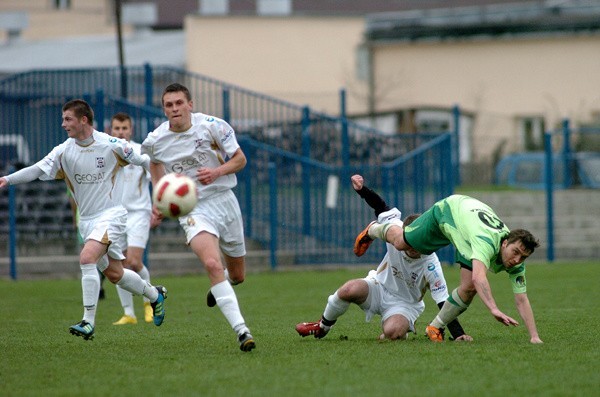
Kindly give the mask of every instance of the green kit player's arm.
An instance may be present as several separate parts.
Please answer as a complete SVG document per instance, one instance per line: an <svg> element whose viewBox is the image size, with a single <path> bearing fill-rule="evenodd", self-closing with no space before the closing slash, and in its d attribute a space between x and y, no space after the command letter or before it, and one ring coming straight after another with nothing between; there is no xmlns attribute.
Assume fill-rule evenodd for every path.
<svg viewBox="0 0 600 397"><path fill-rule="evenodd" d="M504 323L506 325L512 325L517 326L518 322L505 314L499 310L492 295L491 288L487 279L487 274L486 276L487 269L486 265L482 262L476 259L472 259L472 281L478 294L483 302L490 311L493 316L500 322Z"/></svg>
<svg viewBox="0 0 600 397"><path fill-rule="evenodd" d="M528 331L530 335L530 342L536 344L543 343L538 334L533 312L528 297L526 293L516 293L515 296L515 301L517 309L520 315L523 320Z"/></svg>

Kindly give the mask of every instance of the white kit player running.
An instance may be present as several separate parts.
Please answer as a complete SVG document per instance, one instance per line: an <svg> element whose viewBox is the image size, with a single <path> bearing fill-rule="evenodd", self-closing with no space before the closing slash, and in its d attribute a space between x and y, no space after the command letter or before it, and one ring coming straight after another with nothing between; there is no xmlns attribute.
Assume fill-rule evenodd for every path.
<svg viewBox="0 0 600 397"><path fill-rule="evenodd" d="M198 203L191 213L178 219L185 233L187 242L206 269L211 285L206 304L211 307L217 305L236 334L242 351L250 351L255 348L255 342L241 313L236 295L232 286L243 282L245 277L245 246L242 217L238 202L232 190L238 183L235 174L246 166L246 158L238 143L233 129L226 121L200 113L192 113L193 103L189 90L185 86L175 83L165 88L162 97L163 109L168 120L148 135L142 144L142 152L150 156L150 170L154 187L165 172L184 174L197 182ZM155 208L152 215L158 221L162 216ZM226 261L222 264L221 253Z"/></svg>
<svg viewBox="0 0 600 397"><path fill-rule="evenodd" d="M118 174L117 184L122 187L123 194L122 203L127 211L127 224L125 236L126 242L121 245L126 248L124 252L125 257L124 267L136 272L146 282L150 283L150 272L143 262L143 256L148 242L152 212L152 206L149 187L150 179L150 171L138 165L131 164L121 168ZM115 137L127 140L136 154L141 154L141 144L131 140L133 129L132 119L128 114L120 112L115 114L111 119L110 134ZM119 298L124 311L123 316L112 325L138 324L134 308L133 295L128 291L116 285ZM153 311L148 298L143 297L144 305L144 320L149 323L153 321Z"/></svg>
<svg viewBox="0 0 600 397"><path fill-rule="evenodd" d="M35 164L0 179L0 187L33 181L37 178L46 180L55 179L64 179L79 209L80 215L79 230L85 242L80 253L80 265L82 273L82 289L84 312L82 321L70 327L70 333L88 340L93 338L95 330L95 318L100 286L100 279L96 268L97 264L106 277L113 283L132 293L147 297L153 306L155 326L161 325L165 317L164 300L166 296L166 289L161 286L153 286L143 280L137 273L123 268L122 261L124 257L119 243L125 230L127 213L121 202L120 188L115 182L115 177L120 167L130 163L148 167L149 157L136 154L126 141L112 137L93 128L93 112L89 104L82 100L76 99L66 103L62 109L62 126L70 137L65 141L56 147L44 158ZM108 261L99 261L107 253Z"/></svg>
<svg viewBox="0 0 600 397"><path fill-rule="evenodd" d="M366 320L370 321L374 314L380 315L383 332L378 339L405 340L409 332L415 332L415 322L426 306L423 301L425 290L430 289L432 297L440 308L448 297L446 282L438 257L434 254L422 255L413 250L399 251L388 243L386 254L376 270L371 270L365 278L350 280L329 296L327 304L319 322L304 322L296 325L296 331L303 337L311 335L319 339L325 336L340 316L347 311L351 303L357 304L366 314ZM389 208L383 199L364 185L362 176L354 175L351 179L354 188L375 211L380 223L392 223L402 226L401 213L397 208ZM448 326L455 340L473 340L464 331L458 321ZM415 214L405 218L404 224L409 224L419 216Z"/></svg>

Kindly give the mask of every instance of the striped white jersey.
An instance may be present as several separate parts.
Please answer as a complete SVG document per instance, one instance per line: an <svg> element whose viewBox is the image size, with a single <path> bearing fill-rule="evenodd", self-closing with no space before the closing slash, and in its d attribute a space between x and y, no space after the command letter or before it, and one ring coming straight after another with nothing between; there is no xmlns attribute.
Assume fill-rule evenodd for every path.
<svg viewBox="0 0 600 397"><path fill-rule="evenodd" d="M123 205L129 212L134 211L152 211L152 206L149 187L150 179L150 172L141 166L130 164L123 167L118 174L118 182L122 187L123 193L123 197L122 201ZM141 144L133 141L128 141L135 153L141 156Z"/></svg>
<svg viewBox="0 0 600 397"><path fill-rule="evenodd" d="M149 156L137 154L126 140L116 138L102 132L94 130L92 143L82 147L75 139L70 138L54 148L50 153L36 164L45 174L48 179L64 179L78 207L81 218L92 217L109 208L122 205L122 188L117 182L117 174L121 167L131 163L149 168Z"/></svg>
<svg viewBox="0 0 600 397"><path fill-rule="evenodd" d="M152 162L163 164L167 173L177 173L184 174L197 182L197 169L204 167L209 168L216 168L222 164L235 153L239 146L233 129L228 123L221 119L200 113L193 113L191 117L192 125L190 129L184 132L174 132L169 129L169 121L165 122L147 136L143 142L141 152L149 155ZM220 177L209 185L196 184L199 199L208 197L214 194L228 190L236 186L237 182L235 174L229 174Z"/></svg>

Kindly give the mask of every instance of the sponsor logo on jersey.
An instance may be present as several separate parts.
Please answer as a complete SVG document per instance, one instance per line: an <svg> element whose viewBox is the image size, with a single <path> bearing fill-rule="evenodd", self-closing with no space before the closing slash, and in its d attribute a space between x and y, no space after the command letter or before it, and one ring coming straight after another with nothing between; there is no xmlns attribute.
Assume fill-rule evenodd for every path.
<svg viewBox="0 0 600 397"><path fill-rule="evenodd" d="M100 183L104 180L105 172L100 172L96 174L76 174L74 175L74 179L77 184L93 184Z"/></svg>
<svg viewBox="0 0 600 397"><path fill-rule="evenodd" d="M208 116L210 117L205 117L205 119L206 121L211 122L215 121L214 117L212 117Z"/></svg>
<svg viewBox="0 0 600 397"><path fill-rule="evenodd" d="M123 146L123 150L125 157L125 159L129 158L133 153L133 148L127 144L124 144Z"/></svg>
<svg viewBox="0 0 600 397"><path fill-rule="evenodd" d="M227 131L221 139L221 142L224 143L232 137L234 133L233 129L231 129Z"/></svg>
<svg viewBox="0 0 600 397"><path fill-rule="evenodd" d="M431 263L429 263L427 267L427 268L429 271L433 271L435 268L435 264Z"/></svg>
<svg viewBox="0 0 600 397"><path fill-rule="evenodd" d="M104 168L105 164L105 160L104 157L97 157L96 160L96 168Z"/></svg>
<svg viewBox="0 0 600 397"><path fill-rule="evenodd" d="M113 137L111 137L110 139L109 137L109 142L111 143L115 143L117 142L117 138Z"/></svg>
<svg viewBox="0 0 600 397"><path fill-rule="evenodd" d="M520 276L516 277L515 281L518 286L522 287L526 286L526 284L524 276Z"/></svg>
<svg viewBox="0 0 600 397"><path fill-rule="evenodd" d="M205 156L203 155L197 159L193 158L189 158L179 162L173 163L171 166L171 171L177 173L183 173L188 170L196 168L201 165L203 161Z"/></svg>
<svg viewBox="0 0 600 397"><path fill-rule="evenodd" d="M431 285L430 288L431 292L436 292L446 290L446 286L441 280L437 280L432 287Z"/></svg>

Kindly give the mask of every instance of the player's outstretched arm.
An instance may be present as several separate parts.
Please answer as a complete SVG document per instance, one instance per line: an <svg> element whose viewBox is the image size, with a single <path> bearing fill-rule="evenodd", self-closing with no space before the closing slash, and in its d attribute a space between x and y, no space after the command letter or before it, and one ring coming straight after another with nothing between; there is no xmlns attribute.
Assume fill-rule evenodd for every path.
<svg viewBox="0 0 600 397"><path fill-rule="evenodd" d="M492 295L491 288L486 276L487 268L484 263L476 259L472 259L472 265L473 269L472 274L472 280L478 294L483 302L497 320L508 326L510 325L517 326L518 322L505 314L499 310Z"/></svg>
<svg viewBox="0 0 600 397"><path fill-rule="evenodd" d="M526 293L516 293L515 296L515 301L517 309L527 328L530 335L530 342L536 344L543 343L538 334L537 328L535 322L533 311L530 304L528 297Z"/></svg>
<svg viewBox="0 0 600 397"><path fill-rule="evenodd" d="M356 174L351 177L351 181L354 189L365 201L375 212L375 216L379 216L383 212L389 211L391 209L383 199L382 197L368 187L364 185L364 178L360 175Z"/></svg>

